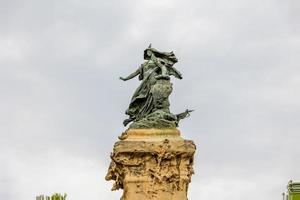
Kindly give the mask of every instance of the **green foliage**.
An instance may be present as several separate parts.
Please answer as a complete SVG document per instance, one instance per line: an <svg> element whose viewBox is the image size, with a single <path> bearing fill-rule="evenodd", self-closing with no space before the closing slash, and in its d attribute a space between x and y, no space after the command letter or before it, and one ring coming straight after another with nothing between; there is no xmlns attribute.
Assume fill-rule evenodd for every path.
<svg viewBox="0 0 300 200"><path fill-rule="evenodd" d="M36 200L66 200L67 194L62 195L58 193L53 194L50 198L49 196L41 195L36 197Z"/></svg>
<svg viewBox="0 0 300 200"><path fill-rule="evenodd" d="M66 196L67 196L65 193L63 197L61 194L57 193L55 193L55 194L51 196L51 200L66 200Z"/></svg>

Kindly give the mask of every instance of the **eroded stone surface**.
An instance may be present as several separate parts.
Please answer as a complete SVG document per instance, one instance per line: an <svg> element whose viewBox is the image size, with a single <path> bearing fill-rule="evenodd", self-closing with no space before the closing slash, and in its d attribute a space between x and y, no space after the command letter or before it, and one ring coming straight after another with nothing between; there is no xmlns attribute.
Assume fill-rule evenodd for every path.
<svg viewBox="0 0 300 200"><path fill-rule="evenodd" d="M134 129L123 133L121 137L122 140L115 143L113 152L111 155L111 163L108 172L106 176L106 180L115 180L112 190L124 189L122 200L147 199L152 200L158 199L187 200L187 191L193 172L193 159L196 148L192 140L185 140L180 137L180 132L176 129Z"/></svg>

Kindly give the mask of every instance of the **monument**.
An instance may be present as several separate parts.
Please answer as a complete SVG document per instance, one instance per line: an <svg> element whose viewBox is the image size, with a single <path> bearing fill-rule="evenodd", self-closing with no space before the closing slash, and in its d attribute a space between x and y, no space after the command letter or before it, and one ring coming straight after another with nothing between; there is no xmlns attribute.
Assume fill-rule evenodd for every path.
<svg viewBox="0 0 300 200"><path fill-rule="evenodd" d="M137 76L141 82L133 95L126 113L129 117L122 123L129 128L119 136L119 141L115 143L113 151L111 155L111 162L106 176L106 180L114 180L113 190L123 189L123 195L120 200L187 200L187 193L189 184L193 173L193 160L196 147L193 141L183 139L180 132L177 128L181 120L189 116L192 111L188 109L184 112L177 114L170 113L170 106L169 97L173 90L171 80L171 76L182 80L182 75L173 65L178 62L174 52L162 52L155 49L150 46L144 50L144 56L145 62L135 71L127 77L120 77L121 80L126 81L131 79Z"/></svg>

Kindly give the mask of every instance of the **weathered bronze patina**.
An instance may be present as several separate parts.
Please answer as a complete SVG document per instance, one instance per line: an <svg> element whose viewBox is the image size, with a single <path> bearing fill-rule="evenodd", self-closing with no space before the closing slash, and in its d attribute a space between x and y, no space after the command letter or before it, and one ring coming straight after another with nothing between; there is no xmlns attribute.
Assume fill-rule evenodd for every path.
<svg viewBox="0 0 300 200"><path fill-rule="evenodd" d="M124 120L123 124L125 126L131 122L133 122L128 128L173 128L177 127L180 120L188 116L191 111L187 109L185 112L178 114L172 114L169 109L170 105L169 101L169 97L172 92L172 84L170 80L170 76L173 76L179 79L182 79L182 75L173 65L178 62L178 60L173 52L161 52L151 47L151 45L146 49L144 51L144 59L146 60L138 69L128 76L124 78L120 77L121 80L126 81L138 76L141 83L134 93L128 109L127 108L126 113L130 117Z"/></svg>

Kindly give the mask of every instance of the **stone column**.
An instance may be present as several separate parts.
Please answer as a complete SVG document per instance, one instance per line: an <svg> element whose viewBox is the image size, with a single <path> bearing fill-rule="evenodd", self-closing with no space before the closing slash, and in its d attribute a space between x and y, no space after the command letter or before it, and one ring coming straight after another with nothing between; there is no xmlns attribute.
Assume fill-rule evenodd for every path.
<svg viewBox="0 0 300 200"><path fill-rule="evenodd" d="M119 141L115 143L113 151L111 155L111 163L106 176L106 180L115 180L112 190L123 189L123 195L121 200L187 200L187 194L188 188L193 172L193 159L196 148L192 140L185 140L181 137L179 129L130 129L122 134Z"/></svg>

